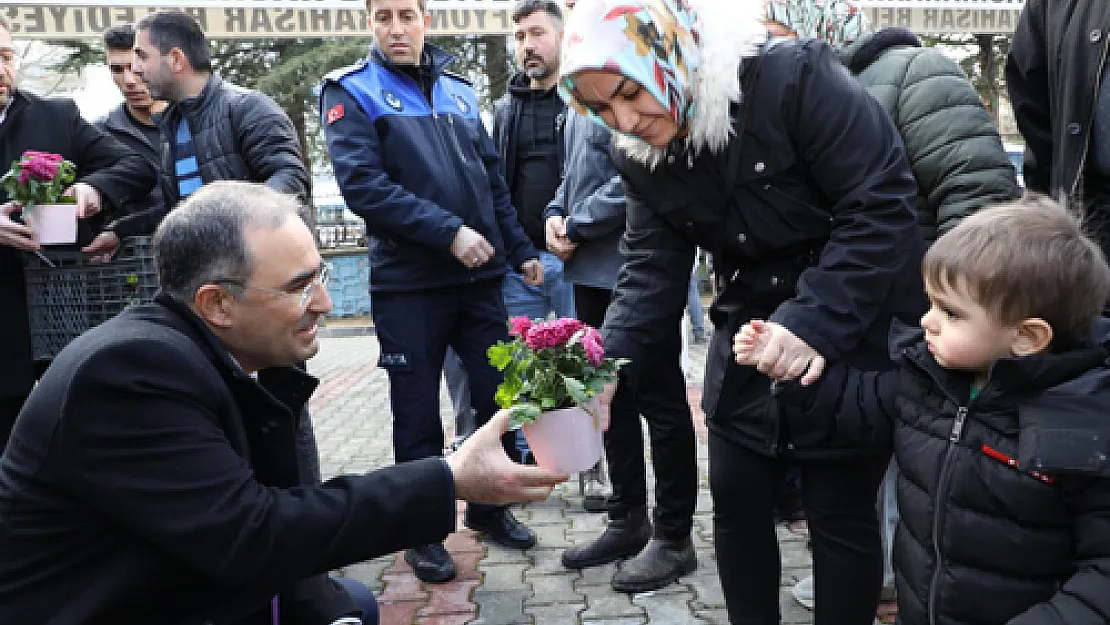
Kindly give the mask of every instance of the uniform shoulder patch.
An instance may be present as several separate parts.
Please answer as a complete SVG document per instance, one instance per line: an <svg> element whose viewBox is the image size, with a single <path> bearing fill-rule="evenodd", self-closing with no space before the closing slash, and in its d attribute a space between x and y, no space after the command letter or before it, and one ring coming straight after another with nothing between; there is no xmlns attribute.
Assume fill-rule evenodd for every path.
<svg viewBox="0 0 1110 625"><path fill-rule="evenodd" d="M325 117L327 125L331 125L340 120L344 117L344 107L343 103L338 103L328 109Z"/></svg>
<svg viewBox="0 0 1110 625"><path fill-rule="evenodd" d="M467 78L460 74L446 70L441 73L445 76L453 79L463 83L469 86L473 87L473 83Z"/></svg>

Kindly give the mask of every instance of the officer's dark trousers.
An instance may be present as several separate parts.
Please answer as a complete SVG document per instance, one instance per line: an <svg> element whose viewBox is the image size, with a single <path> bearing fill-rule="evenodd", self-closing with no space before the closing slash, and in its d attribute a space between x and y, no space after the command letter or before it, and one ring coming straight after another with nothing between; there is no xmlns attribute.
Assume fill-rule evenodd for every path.
<svg viewBox="0 0 1110 625"><path fill-rule="evenodd" d="M439 390L443 363L448 345L452 346L462 362L470 383L473 406L479 426L487 422L497 409L494 397L502 376L488 361L487 350L495 342L508 339L507 316L502 293L502 279L496 278L473 283L419 291L393 292L375 292L371 294L372 313L381 351L379 365L387 371L390 379L390 398L393 414L394 454L397 463L441 455L444 442L439 406ZM508 454L514 447L514 436L510 432L502 439ZM471 504L470 512L480 514L490 507Z"/></svg>
<svg viewBox="0 0 1110 625"><path fill-rule="evenodd" d="M613 491L608 503L611 518L623 518L630 509L647 504L645 456L641 415L647 424L656 484L656 504L654 518L656 536L679 541L690 535L697 496L697 469L695 451L695 438L684 378L680 365L681 341L677 319L669 340L657 350L654 360L643 368L644 374L639 380L632 381L632 388L619 389L611 407L610 426L604 437L606 455Z"/></svg>

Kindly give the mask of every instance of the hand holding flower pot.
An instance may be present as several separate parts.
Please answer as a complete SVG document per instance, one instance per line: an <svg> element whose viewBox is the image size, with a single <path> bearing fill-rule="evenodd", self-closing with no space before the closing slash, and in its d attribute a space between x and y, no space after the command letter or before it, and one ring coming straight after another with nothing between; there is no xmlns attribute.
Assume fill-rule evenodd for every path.
<svg viewBox="0 0 1110 625"><path fill-rule="evenodd" d="M25 151L18 161L13 162L11 169L0 179L0 185L7 191L9 198L23 207L23 219L31 229L40 244L67 244L76 242L78 209L75 198L65 195L76 176L76 166L58 154L30 151Z"/></svg>
<svg viewBox="0 0 1110 625"><path fill-rule="evenodd" d="M533 322L523 316L510 319L511 342L499 342L489 349L490 362L504 374L504 380L497 390L496 401L504 408L509 408L512 425L522 427L539 466L568 473L590 469L601 456L603 423L598 397L616 380L618 370L628 360L606 358L600 334L593 328L573 319L564 318L545 322Z"/></svg>

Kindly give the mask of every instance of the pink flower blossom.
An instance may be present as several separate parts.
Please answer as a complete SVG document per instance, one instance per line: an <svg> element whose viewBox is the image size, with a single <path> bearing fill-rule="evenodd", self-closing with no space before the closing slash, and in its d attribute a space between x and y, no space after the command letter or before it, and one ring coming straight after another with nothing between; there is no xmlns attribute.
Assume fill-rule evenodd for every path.
<svg viewBox="0 0 1110 625"><path fill-rule="evenodd" d="M45 159L41 158L37 159L33 159L23 164L23 171L29 171L32 177L37 180L48 182L54 179L58 171L58 163Z"/></svg>
<svg viewBox="0 0 1110 625"><path fill-rule="evenodd" d="M64 160L63 156L59 154L27 150L22 155L25 160L43 160L56 163L59 163Z"/></svg>
<svg viewBox="0 0 1110 625"><path fill-rule="evenodd" d="M567 318L561 318L552 321L535 324L524 334L525 341L531 349L537 351L541 349L553 347L564 347L574 334L585 327L579 320Z"/></svg>
<svg viewBox="0 0 1110 625"><path fill-rule="evenodd" d="M582 344L585 350L587 358L593 366L598 367L603 364L605 357L605 353L602 339L597 330L591 327L587 327L581 339Z"/></svg>
<svg viewBox="0 0 1110 625"><path fill-rule="evenodd" d="M510 327L509 334L512 336L518 336L523 337L528 330L533 326L533 322L527 316L517 316L509 319Z"/></svg>
<svg viewBox="0 0 1110 625"><path fill-rule="evenodd" d="M18 176L18 183L22 185L26 184L30 181L31 177L31 171L27 169L21 169Z"/></svg>

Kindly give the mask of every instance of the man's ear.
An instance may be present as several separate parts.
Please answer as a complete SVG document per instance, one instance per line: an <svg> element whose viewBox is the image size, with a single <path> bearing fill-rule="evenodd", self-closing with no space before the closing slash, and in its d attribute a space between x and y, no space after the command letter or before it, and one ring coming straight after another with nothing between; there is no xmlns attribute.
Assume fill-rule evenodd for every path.
<svg viewBox="0 0 1110 625"><path fill-rule="evenodd" d="M232 309L235 303L231 294L225 288L212 284L207 284L200 287L194 297L193 306L198 315L213 327L219 329L228 328L234 324Z"/></svg>
<svg viewBox="0 0 1110 625"><path fill-rule="evenodd" d="M170 55L173 60L173 65L172 69L176 72L184 72L189 66L188 60L183 51L179 48L174 47L170 51Z"/></svg>
<svg viewBox="0 0 1110 625"><path fill-rule="evenodd" d="M1016 332L1011 349L1013 356L1030 356L1045 351L1051 343L1054 336L1054 332L1050 324L1039 318L1030 318L1019 322L1015 327Z"/></svg>

